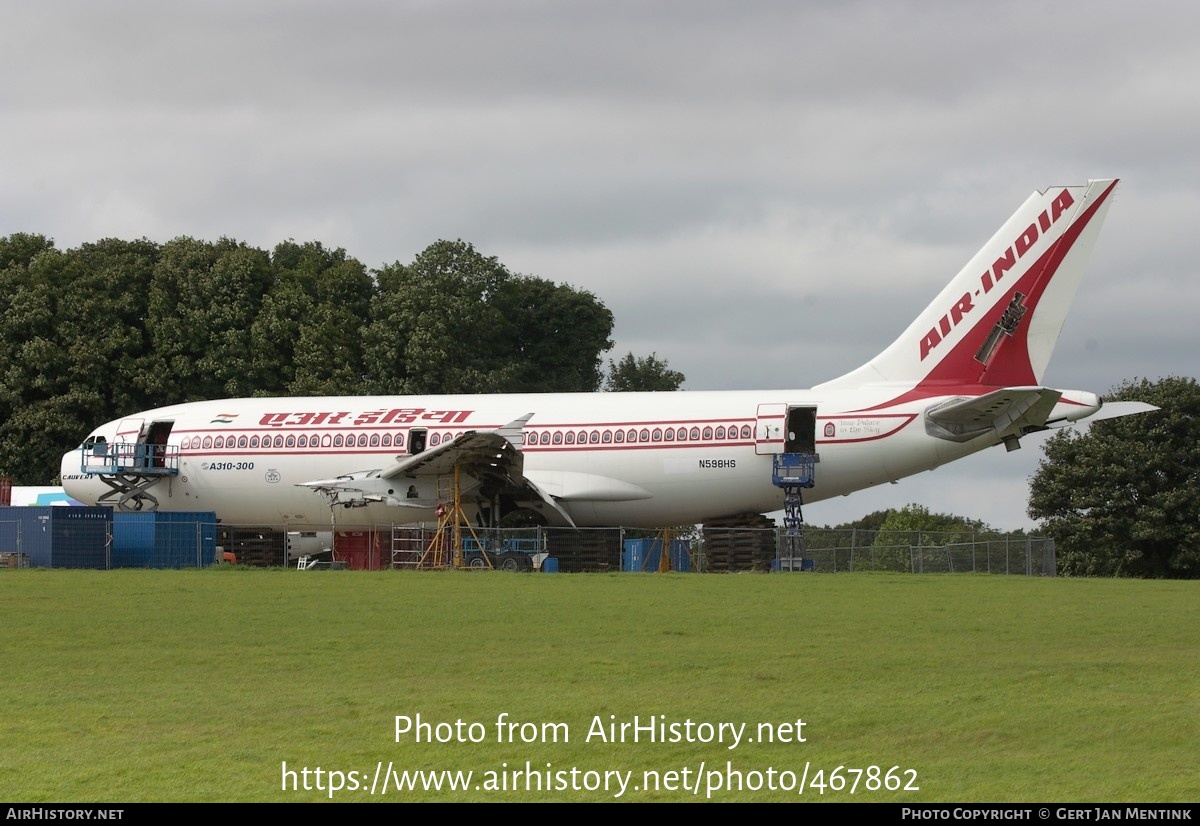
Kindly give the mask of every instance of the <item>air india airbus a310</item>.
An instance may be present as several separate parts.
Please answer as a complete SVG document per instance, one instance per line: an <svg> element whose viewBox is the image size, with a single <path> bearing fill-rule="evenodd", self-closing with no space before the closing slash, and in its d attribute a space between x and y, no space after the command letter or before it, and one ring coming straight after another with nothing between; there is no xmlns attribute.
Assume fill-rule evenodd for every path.
<svg viewBox="0 0 1200 826"><path fill-rule="evenodd" d="M78 501L131 509L214 512L228 524L329 524L332 506L339 528L435 521L452 479L470 516L488 523L517 508L532 511L547 525L659 527L776 511L785 507L777 457L809 457L807 502L833 497L931 469L996 444L1013 449L1024 434L1091 417L1123 415L1151 408L1133 402L1106 407L1093 392L1042 387L1042 377L1116 187L1116 180L1096 180L1080 186L1054 186L1033 193L895 341L860 368L810 389L716 392L474 395L223 399L162 407L102 425L62 459L62 485Z"/></svg>

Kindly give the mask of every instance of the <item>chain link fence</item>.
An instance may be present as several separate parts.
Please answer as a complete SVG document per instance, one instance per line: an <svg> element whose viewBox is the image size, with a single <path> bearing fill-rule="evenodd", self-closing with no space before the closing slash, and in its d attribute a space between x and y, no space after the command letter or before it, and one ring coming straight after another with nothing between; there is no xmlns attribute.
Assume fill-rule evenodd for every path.
<svg viewBox="0 0 1200 826"><path fill-rule="evenodd" d="M803 557L812 560L816 571L889 571L919 573L969 572L1016 575L1055 576L1057 568L1055 545L1052 538L1023 534L952 532L876 531L853 529L809 529L805 531Z"/></svg>
<svg viewBox="0 0 1200 826"><path fill-rule="evenodd" d="M462 530L462 566L520 571L601 572L680 570L699 572L780 571L850 572L961 573L1055 576L1057 556L1052 538L1021 534L808 528L794 547L782 527L742 528L690 526L672 530L668 560L662 560L662 532L621 528L542 528ZM26 567L149 568L204 567L222 561L260 567L296 567L299 559L323 559L331 566L373 570L444 567L455 564L452 548L436 556L437 530L409 525L379 525L372 529L333 533L315 526L243 526L218 524L210 519L150 518L140 520L91 522L72 520L59 531L43 519L0 520L0 571Z"/></svg>

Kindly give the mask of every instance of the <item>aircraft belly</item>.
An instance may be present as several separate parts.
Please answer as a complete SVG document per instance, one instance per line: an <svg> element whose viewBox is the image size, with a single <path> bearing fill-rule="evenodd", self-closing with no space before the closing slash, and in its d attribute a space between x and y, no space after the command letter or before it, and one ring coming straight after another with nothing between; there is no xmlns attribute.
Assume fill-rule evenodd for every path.
<svg viewBox="0 0 1200 826"><path fill-rule="evenodd" d="M593 457L590 468L594 476L621 480L646 492L646 496L619 501L614 498L598 496L588 501L568 501L564 503L578 524L605 525L625 525L633 527L660 527L665 525L693 523L749 511L762 512L782 507L782 492L771 483L771 457L757 456L745 447L716 448L698 446L658 450L636 451L643 455L599 454Z"/></svg>

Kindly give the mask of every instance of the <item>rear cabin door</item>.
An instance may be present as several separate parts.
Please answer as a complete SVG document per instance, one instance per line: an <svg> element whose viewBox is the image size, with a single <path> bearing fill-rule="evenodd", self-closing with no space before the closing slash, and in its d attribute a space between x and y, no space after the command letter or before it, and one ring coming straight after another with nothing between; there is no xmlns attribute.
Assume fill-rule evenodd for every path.
<svg viewBox="0 0 1200 826"><path fill-rule="evenodd" d="M789 453L816 454L816 407L808 406L789 406L787 413L787 431L785 435L784 446L785 452Z"/></svg>
<svg viewBox="0 0 1200 826"><path fill-rule="evenodd" d="M816 453L816 406L791 406L784 403L770 403L758 405L755 434L755 453L761 455L767 455L783 453Z"/></svg>
<svg viewBox="0 0 1200 826"><path fill-rule="evenodd" d="M784 430L786 423L786 415L787 405L783 403L758 404L755 431L755 453L761 455L770 455L784 452Z"/></svg>

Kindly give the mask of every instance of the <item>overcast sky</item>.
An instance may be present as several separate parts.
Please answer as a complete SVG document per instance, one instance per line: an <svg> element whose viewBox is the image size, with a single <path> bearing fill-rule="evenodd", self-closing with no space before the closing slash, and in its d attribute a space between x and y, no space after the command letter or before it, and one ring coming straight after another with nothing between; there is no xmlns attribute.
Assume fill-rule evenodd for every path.
<svg viewBox="0 0 1200 826"><path fill-rule="evenodd" d="M0 236L21 231L51 235L62 249L101 238L232 237L268 249L287 238L341 247L371 267L411 259L434 240L462 238L511 269L592 290L616 315L614 355L655 352L687 375L687 389L804 388L853 369L891 342L1034 188L1120 176L1120 187L1045 380L1050 385L1102 392L1130 377L1198 374L1200 284L1194 273L1200 226L1200 3L1105 2L506 2L499 0L404 2L9 2L0 25ZM1027 480L1042 455L1037 438L1014 454L995 448L937 471L805 510L809 521L831 524L911 501L1011 528L1026 526Z"/></svg>

